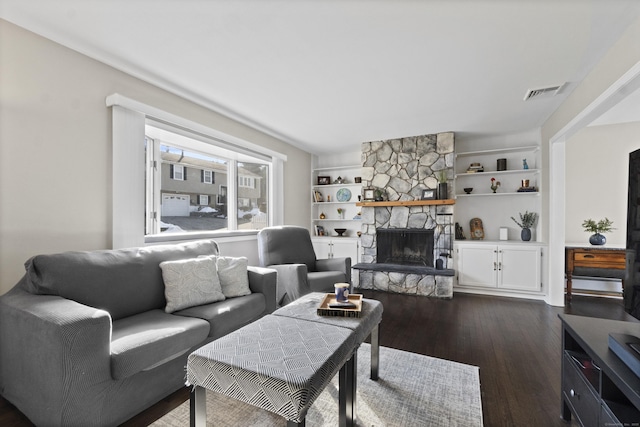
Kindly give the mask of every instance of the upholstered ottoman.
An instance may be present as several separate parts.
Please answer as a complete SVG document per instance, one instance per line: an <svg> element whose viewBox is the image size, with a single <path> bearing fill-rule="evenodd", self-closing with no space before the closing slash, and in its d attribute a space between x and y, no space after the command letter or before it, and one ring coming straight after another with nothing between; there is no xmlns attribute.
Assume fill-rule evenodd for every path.
<svg viewBox="0 0 640 427"><path fill-rule="evenodd" d="M358 347L370 334L371 338L371 380L378 380L379 354L379 325L382 319L383 305L379 301L371 299L362 299L362 312L360 318L347 317L321 316L317 314L317 309L326 294L317 292L308 294L277 310L272 313L274 315L306 320L349 329L354 331L356 342Z"/></svg>
<svg viewBox="0 0 640 427"><path fill-rule="evenodd" d="M191 398L191 425L206 426L206 388L283 416L290 425L303 426L307 412L314 401L340 369L339 389L341 406L341 419L348 401L354 401L355 387L347 382L354 377L355 368L352 356L359 344L352 329L306 320L282 316L268 315L257 321L208 344L192 353L187 361L187 384L194 386ZM353 420L345 420L340 424L351 425ZM237 423L242 426L242 419Z"/></svg>

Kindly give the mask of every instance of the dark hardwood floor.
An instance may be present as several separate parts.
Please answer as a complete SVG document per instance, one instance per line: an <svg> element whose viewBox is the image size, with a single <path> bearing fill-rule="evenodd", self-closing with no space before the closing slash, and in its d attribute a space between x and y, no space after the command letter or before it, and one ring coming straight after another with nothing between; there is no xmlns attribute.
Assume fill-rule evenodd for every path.
<svg viewBox="0 0 640 427"><path fill-rule="evenodd" d="M380 334L381 345L473 365L480 366L480 373L484 426L534 427L541 426L571 426L560 419L560 372L561 326L557 314L564 313L620 320L636 320L624 312L621 299L575 296L570 307L560 308L548 306L543 302L457 293L451 301L371 291L366 291L364 296L382 301L385 309ZM148 425L189 398L187 388L178 391L124 424L129 427ZM0 398L0 426L28 426L33 425L6 400ZM381 360L381 375L384 375L384 360Z"/></svg>

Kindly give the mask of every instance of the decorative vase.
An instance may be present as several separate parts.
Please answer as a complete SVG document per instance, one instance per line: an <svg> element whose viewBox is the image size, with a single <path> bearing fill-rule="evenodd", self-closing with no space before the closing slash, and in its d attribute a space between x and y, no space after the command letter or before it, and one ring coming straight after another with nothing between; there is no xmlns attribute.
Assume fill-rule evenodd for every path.
<svg viewBox="0 0 640 427"><path fill-rule="evenodd" d="M604 245L606 242L606 238L603 234L598 233L592 234L589 239L589 243L592 245Z"/></svg>
<svg viewBox="0 0 640 427"><path fill-rule="evenodd" d="M448 190L447 183L445 182L438 184L438 199L443 200L447 199L448 197Z"/></svg>
<svg viewBox="0 0 640 427"><path fill-rule="evenodd" d="M531 230L528 228L523 228L521 231L521 237L522 241L530 241L531 237Z"/></svg>

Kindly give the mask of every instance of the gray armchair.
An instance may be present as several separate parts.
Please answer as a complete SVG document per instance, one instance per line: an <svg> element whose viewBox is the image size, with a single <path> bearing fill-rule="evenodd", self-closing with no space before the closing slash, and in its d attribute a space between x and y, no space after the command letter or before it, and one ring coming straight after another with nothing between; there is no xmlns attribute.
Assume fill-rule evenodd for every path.
<svg viewBox="0 0 640 427"><path fill-rule="evenodd" d="M280 306L285 305L310 292L334 292L334 283L351 283L351 258L316 259L309 232L306 228L295 226L277 226L264 228L258 233L258 253L261 266L277 270L276 298Z"/></svg>

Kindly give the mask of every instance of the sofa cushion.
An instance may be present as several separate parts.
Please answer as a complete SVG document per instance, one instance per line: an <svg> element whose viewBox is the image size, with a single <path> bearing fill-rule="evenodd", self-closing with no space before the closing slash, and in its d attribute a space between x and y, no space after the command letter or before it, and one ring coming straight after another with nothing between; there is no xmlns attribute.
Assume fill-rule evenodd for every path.
<svg viewBox="0 0 640 427"><path fill-rule="evenodd" d="M204 341L208 335L209 329L208 323L200 319L172 315L159 310L153 310L132 316L113 322L111 345L111 372L114 379L126 378L138 372L151 369L159 365L183 354Z"/></svg>
<svg viewBox="0 0 640 427"><path fill-rule="evenodd" d="M248 259L245 257L232 257L218 256L216 260L218 274L223 294L228 298L243 296L251 294L248 276Z"/></svg>
<svg viewBox="0 0 640 427"><path fill-rule="evenodd" d="M103 309L109 312L113 320L144 312L153 309L161 309L165 307L164 285L159 264L164 261L191 258L195 258L201 255L217 255L217 244L212 239L188 243L113 250L103 250L87 252L69 252L56 254L35 256L25 263L26 273L25 287L27 291L36 294L58 295L92 307Z"/></svg>
<svg viewBox="0 0 640 427"><path fill-rule="evenodd" d="M256 320L262 315L266 307L265 295L261 293L253 293L249 295L228 299L216 303L198 306L175 312L173 315L193 317L206 320L210 323L209 339L216 339L229 333L230 332Z"/></svg>
<svg viewBox="0 0 640 427"><path fill-rule="evenodd" d="M165 288L165 296L167 303L164 311L168 313L194 306L224 300L225 296L222 291L218 276L215 257L204 257L181 260L160 262Z"/></svg>

